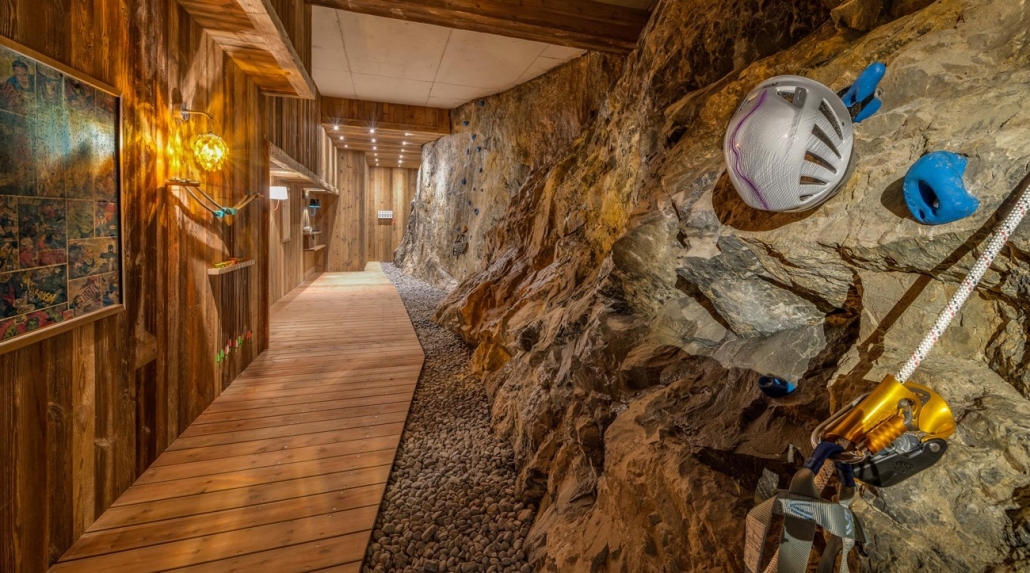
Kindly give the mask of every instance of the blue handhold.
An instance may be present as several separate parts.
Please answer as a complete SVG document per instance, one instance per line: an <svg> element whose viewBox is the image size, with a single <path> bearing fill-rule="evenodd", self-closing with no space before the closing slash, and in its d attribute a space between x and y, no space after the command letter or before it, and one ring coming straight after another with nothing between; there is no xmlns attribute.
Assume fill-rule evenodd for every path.
<svg viewBox="0 0 1030 573"><path fill-rule="evenodd" d="M481 146L477 146L477 152L481 152L482 151L482 147Z"/></svg>
<svg viewBox="0 0 1030 573"><path fill-rule="evenodd" d="M854 123L859 123L870 117L880 109L882 103L876 95L878 85L886 73L886 65L876 62L866 68L842 96L842 100L846 107L852 110Z"/></svg>
<svg viewBox="0 0 1030 573"><path fill-rule="evenodd" d="M477 134L472 134L471 138L472 140L476 140L477 136Z"/></svg>
<svg viewBox="0 0 1030 573"><path fill-rule="evenodd" d="M967 158L948 151L936 151L922 157L910 167L904 179L903 189L905 202L914 218L921 223L934 225L953 222L969 216L976 211L979 205L979 200L966 190L962 177L968 162Z"/></svg>
<svg viewBox="0 0 1030 573"><path fill-rule="evenodd" d="M759 388L768 396L772 398L782 398L795 391L797 387L794 384L776 377L766 376L760 376L758 382Z"/></svg>
<svg viewBox="0 0 1030 573"><path fill-rule="evenodd" d="M462 186L467 184L467 180L468 179L464 178L461 181Z"/></svg>
<svg viewBox="0 0 1030 573"><path fill-rule="evenodd" d="M485 100L480 100L478 103L480 107L486 106L485 105Z"/></svg>
<svg viewBox="0 0 1030 573"><path fill-rule="evenodd" d="M463 120L463 125L466 126L470 125L469 124L469 121L465 120L464 122Z"/></svg>
<svg viewBox="0 0 1030 573"><path fill-rule="evenodd" d="M226 214L225 210L224 209L220 209L213 212L214 216L218 219L222 219Z"/></svg>
<svg viewBox="0 0 1030 573"><path fill-rule="evenodd" d="M474 214L478 216L480 212L481 211L477 208L474 209Z"/></svg>

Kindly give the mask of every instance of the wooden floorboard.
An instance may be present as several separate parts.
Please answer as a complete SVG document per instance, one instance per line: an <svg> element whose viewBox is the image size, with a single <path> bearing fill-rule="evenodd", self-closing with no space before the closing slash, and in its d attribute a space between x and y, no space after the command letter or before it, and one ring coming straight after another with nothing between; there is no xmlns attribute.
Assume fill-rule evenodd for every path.
<svg viewBox="0 0 1030 573"><path fill-rule="evenodd" d="M399 296L381 270L370 268L369 272L324 274L285 295L271 310L271 347L256 359L74 544L50 571L158 572L307 571L359 572L422 366L423 353Z"/></svg>

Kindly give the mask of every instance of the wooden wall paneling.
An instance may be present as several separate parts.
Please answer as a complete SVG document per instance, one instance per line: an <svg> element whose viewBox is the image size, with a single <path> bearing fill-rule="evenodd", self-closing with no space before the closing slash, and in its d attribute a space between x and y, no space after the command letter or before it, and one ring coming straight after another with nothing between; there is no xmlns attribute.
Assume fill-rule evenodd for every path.
<svg viewBox="0 0 1030 573"><path fill-rule="evenodd" d="M368 186L369 207L366 215L367 237L367 250L370 259L382 262L392 262L394 252L400 244L410 211L410 203L414 197L418 170L401 168L383 168L369 167ZM379 210L393 210L394 218L390 220L379 220L377 214Z"/></svg>
<svg viewBox="0 0 1030 573"><path fill-rule="evenodd" d="M96 418L96 373L95 328L79 328L72 332L72 347L79 350L74 355L72 369L72 402L74 409L72 416L72 446L73 458L72 462L73 506L73 537L78 538L96 519L95 464Z"/></svg>
<svg viewBox="0 0 1030 573"><path fill-rule="evenodd" d="M516 2L501 0L309 0L311 3L337 9L446 27L473 31L597 51L626 54L632 50L650 15L648 11L586 0L523 0Z"/></svg>
<svg viewBox="0 0 1030 573"><path fill-rule="evenodd" d="M289 213L290 221L284 221L283 216L287 211L281 208L273 212L270 218L269 249L269 304L273 304L299 285L305 280L303 242L301 219L304 207L303 184L286 184L288 188L290 208ZM284 223L291 226L290 240L282 242L282 227ZM276 180L275 184L284 184Z"/></svg>
<svg viewBox="0 0 1030 573"><path fill-rule="evenodd" d="M177 0L236 63L265 93L309 99L315 98L317 89L307 69L276 12L267 0Z"/></svg>
<svg viewBox="0 0 1030 573"><path fill-rule="evenodd" d="M0 531L0 571L16 571L16 564L20 562L17 557L16 529L18 501L17 478L20 474L21 466L18 462L17 450L18 446L17 424L20 420L16 399L17 391L17 363L11 360L0 360Z"/></svg>
<svg viewBox="0 0 1030 573"><path fill-rule="evenodd" d="M326 271L331 272L363 270L368 260L365 239L367 163L363 152L338 151L338 177L337 182L340 193L334 212L328 213L327 226L332 232L327 238Z"/></svg>
<svg viewBox="0 0 1030 573"><path fill-rule="evenodd" d="M267 160L263 145L266 137L313 170L318 168L319 101L281 100L261 95L256 85L173 0L0 0L0 33L123 90L123 134L124 312L0 356L0 571L42 572L104 511L253 357L267 345L268 270L268 201L256 201L232 221L221 223L164 183L173 175L201 178L206 189L228 203L248 192L267 193ZM253 268L244 306L253 326L253 343L226 365L214 364L219 312L216 288L205 273L208 265L232 254L250 256L262 261ZM231 164L221 174L200 177L187 149L191 137L209 130L221 134L231 147ZM183 123L172 116L172 107L184 100L214 116ZM310 32L306 16L290 25L300 53L309 52ZM296 13L311 11L299 0L274 0Z"/></svg>

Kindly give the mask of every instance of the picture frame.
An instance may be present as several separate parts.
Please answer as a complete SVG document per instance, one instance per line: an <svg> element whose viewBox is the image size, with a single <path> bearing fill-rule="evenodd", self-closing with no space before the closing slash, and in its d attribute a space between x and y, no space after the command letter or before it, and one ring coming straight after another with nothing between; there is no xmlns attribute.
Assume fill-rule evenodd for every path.
<svg viewBox="0 0 1030 573"><path fill-rule="evenodd" d="M122 194L124 181L122 159L123 97L118 89L0 35L0 355L72 329L124 311L124 220Z"/></svg>

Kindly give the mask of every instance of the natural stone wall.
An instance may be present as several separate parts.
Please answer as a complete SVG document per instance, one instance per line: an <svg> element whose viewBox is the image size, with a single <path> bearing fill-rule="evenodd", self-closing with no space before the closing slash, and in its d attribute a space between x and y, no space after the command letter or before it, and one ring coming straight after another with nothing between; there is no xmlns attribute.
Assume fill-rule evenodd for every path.
<svg viewBox="0 0 1030 573"><path fill-rule="evenodd" d="M447 273L462 280L443 303L438 318L476 347L474 360L493 402L494 428L514 444L521 496L540 505L527 545L534 565L548 571L740 571L744 519L763 468L788 476L797 464L791 445L808 454L808 434L827 414L899 368L960 282L1030 166L1030 5L1009 0L882 1L873 17L846 11L856 2L710 2L663 1L593 120L559 152L495 192L483 241ZM1026 222L915 378L946 396L960 424L942 463L897 486L870 492L855 506L870 538L861 567L871 571L1024 571L1030 568L1030 319L1030 228ZM776 74L796 73L841 89L874 59L888 64L881 113L857 127L855 175L837 197L807 214L771 214L750 210L737 196L726 177L721 147L725 125L739 101L757 82ZM969 219L938 227L921 226L908 216L900 196L900 178L921 154L941 148L970 156L966 182L982 205ZM409 272L432 273L450 253L449 246L408 250L402 261ZM756 377L767 372L799 381L800 390L785 400L769 400L756 389ZM518 116L468 127L486 137L513 132ZM483 172L511 171L520 158L498 153ZM431 218L409 227L408 243L428 242ZM431 216L426 200L447 201L442 190L424 196L422 186L414 210ZM457 159L426 151L427 170Z"/></svg>
<svg viewBox="0 0 1030 573"><path fill-rule="evenodd" d="M407 231L396 254L396 262L406 272L414 274L439 287L454 287L455 281L485 269L488 256L484 239L487 233L496 228L508 205L514 190L521 187L531 172L553 164L596 116L612 84L622 71L623 57L590 53L544 76L493 97L475 101L452 111L452 134L424 147L416 200L413 204ZM468 236L468 252L454 257L453 245L459 233Z"/></svg>

